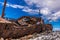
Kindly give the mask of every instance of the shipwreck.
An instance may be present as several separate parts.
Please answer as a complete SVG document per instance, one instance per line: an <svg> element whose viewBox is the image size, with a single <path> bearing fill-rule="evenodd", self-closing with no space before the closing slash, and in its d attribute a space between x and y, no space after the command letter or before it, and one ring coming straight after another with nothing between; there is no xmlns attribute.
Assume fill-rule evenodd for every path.
<svg viewBox="0 0 60 40"><path fill-rule="evenodd" d="M42 18L32 17L28 16L24 16L15 21L6 20L4 17L4 13L6 5L6 0L4 0L4 6L2 12L2 16L0 18L0 39L1 37L5 39L3 40L10 39L16 39L24 36L27 35L35 33L39 33L47 31L47 32L51 32L53 28L51 24L45 24L43 19Z"/></svg>

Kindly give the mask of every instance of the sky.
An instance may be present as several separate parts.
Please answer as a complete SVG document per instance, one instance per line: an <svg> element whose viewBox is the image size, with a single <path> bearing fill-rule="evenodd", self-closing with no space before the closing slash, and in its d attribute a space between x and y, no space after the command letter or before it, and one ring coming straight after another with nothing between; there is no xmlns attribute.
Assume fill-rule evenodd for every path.
<svg viewBox="0 0 60 40"><path fill-rule="evenodd" d="M17 19L21 17L22 16L34 16L39 17L39 12L40 12L40 16L43 20L44 18L45 23L47 24L48 23L52 24L53 28L53 30L60 30L60 0L7 0L7 2L5 12L5 17ZM0 15L1 17L2 9L4 4L4 0L0 0ZM39 11L39 10L40 10L41 11Z"/></svg>

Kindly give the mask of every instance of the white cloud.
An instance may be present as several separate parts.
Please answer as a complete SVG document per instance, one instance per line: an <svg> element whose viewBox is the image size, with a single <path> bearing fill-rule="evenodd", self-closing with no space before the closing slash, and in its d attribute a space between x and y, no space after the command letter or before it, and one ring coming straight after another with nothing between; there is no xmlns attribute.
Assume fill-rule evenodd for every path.
<svg viewBox="0 0 60 40"><path fill-rule="evenodd" d="M49 15L48 14L48 19L55 21L59 19L60 19L60 11L57 12L53 14Z"/></svg>
<svg viewBox="0 0 60 40"><path fill-rule="evenodd" d="M30 13L28 14L32 13L34 13L30 15L32 15L37 13L39 11L37 9L35 10L28 8L30 7L24 6L19 5L8 3L5 5L8 7L17 8L22 9L22 11ZM2 2L0 2L1 5L4 5L4 3Z"/></svg>
<svg viewBox="0 0 60 40"><path fill-rule="evenodd" d="M50 14L50 10L47 9L49 8L42 8L40 11L41 14L45 15L49 15Z"/></svg>
<svg viewBox="0 0 60 40"><path fill-rule="evenodd" d="M41 17L48 19L46 20L50 20L53 21L51 20L56 21L58 18L59 20L60 14L60 0L25 0L26 3L30 6L34 5L35 3L36 7L42 8L40 9L40 13L44 16ZM14 4L7 3L7 7L18 8L23 10L21 11L28 12L30 14L38 14L39 10L37 9L31 9L27 6L23 6ZM0 4L4 5L3 4L1 1ZM51 13L54 12L56 13Z"/></svg>
<svg viewBox="0 0 60 40"><path fill-rule="evenodd" d="M60 28L53 28L53 31L60 31Z"/></svg>
<svg viewBox="0 0 60 40"><path fill-rule="evenodd" d="M13 4L6 4L8 8L9 7L16 8L20 8L20 9L24 8L24 6Z"/></svg>
<svg viewBox="0 0 60 40"><path fill-rule="evenodd" d="M51 10L55 10L56 8L56 10L60 8L60 0L25 0L25 2L29 5L36 4L37 7L48 7L50 11ZM57 6L57 4L58 4L58 5Z"/></svg>
<svg viewBox="0 0 60 40"><path fill-rule="evenodd" d="M6 6L9 7L16 8L20 8L20 9L24 8L24 6L13 4L7 3ZM4 5L4 3L2 2L0 2L1 5Z"/></svg>
<svg viewBox="0 0 60 40"><path fill-rule="evenodd" d="M35 9L31 9L28 7L24 7L24 9L22 11L28 12L29 14L33 15L38 13L40 11L38 9L34 10Z"/></svg>
<svg viewBox="0 0 60 40"><path fill-rule="evenodd" d="M37 8L38 6L40 9L41 7L40 12L43 16L42 15L43 18L48 20L55 21L58 19L59 19L60 15L60 0L25 0L26 3L31 6L35 4ZM56 13L51 13L54 12Z"/></svg>

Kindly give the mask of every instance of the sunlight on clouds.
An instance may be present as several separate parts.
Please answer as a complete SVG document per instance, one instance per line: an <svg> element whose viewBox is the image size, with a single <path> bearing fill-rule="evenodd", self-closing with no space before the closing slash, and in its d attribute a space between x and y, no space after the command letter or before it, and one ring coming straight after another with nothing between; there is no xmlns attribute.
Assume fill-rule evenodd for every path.
<svg viewBox="0 0 60 40"><path fill-rule="evenodd" d="M25 0L26 3L31 6L31 5L36 4L36 7L42 8L40 9L40 13L44 16L41 16L48 19L46 20L50 20L53 21L51 20L57 21L55 20L59 19L60 15L60 12L57 11L60 11L60 0ZM27 2L27 1L31 2L31 4ZM56 13L51 13L54 12Z"/></svg>
<svg viewBox="0 0 60 40"><path fill-rule="evenodd" d="M49 5L50 5L54 2L50 0L46 2L48 6Z"/></svg>
<svg viewBox="0 0 60 40"><path fill-rule="evenodd" d="M26 3L31 6L31 5L36 4L36 6L44 8L47 7L45 8L49 8L49 10L58 11L60 8L60 0L25 0ZM29 2L28 3L28 1L29 1ZM30 2L31 2L31 3L30 4Z"/></svg>
<svg viewBox="0 0 60 40"><path fill-rule="evenodd" d="M46 15L50 14L50 10L47 9L49 8L42 8L40 11L41 14Z"/></svg>
<svg viewBox="0 0 60 40"><path fill-rule="evenodd" d="M31 5L36 4L37 7L46 7L50 9L48 10L57 10L57 8L60 8L60 0L25 0L26 3L31 6ZM57 6L57 4L58 4L58 5Z"/></svg>

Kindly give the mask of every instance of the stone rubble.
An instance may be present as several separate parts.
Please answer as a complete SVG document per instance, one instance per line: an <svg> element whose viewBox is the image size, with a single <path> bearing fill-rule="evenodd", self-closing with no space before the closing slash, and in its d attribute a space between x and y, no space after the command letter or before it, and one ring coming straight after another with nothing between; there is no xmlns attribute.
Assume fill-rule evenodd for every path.
<svg viewBox="0 0 60 40"><path fill-rule="evenodd" d="M37 34L38 37L35 37L36 35L31 38L31 39L28 40L60 40L60 32L52 32L47 34ZM34 37L35 37L35 38Z"/></svg>

